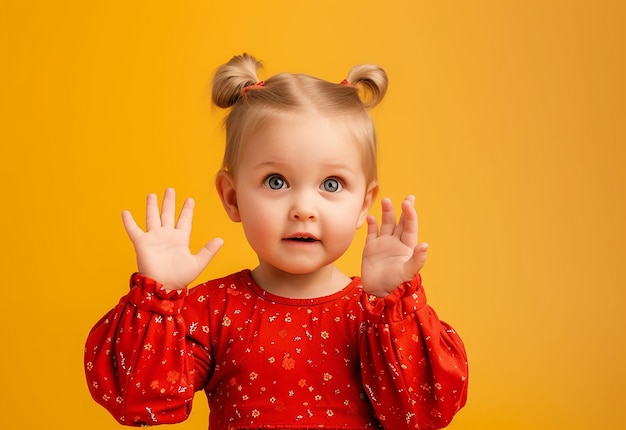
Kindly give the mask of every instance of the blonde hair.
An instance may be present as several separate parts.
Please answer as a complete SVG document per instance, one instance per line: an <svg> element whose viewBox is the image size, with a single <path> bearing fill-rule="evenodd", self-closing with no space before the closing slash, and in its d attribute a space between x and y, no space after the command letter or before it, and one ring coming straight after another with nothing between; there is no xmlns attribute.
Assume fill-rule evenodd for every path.
<svg viewBox="0 0 626 430"><path fill-rule="evenodd" d="M344 118L348 131L352 133L357 143L361 146L364 170L368 185L377 180L376 155L376 133L368 110L378 104L385 95L388 85L386 73L380 67L373 65L360 65L352 67L345 82L333 83L305 74L280 73L260 83L257 73L263 64L247 53L234 57L216 70L213 81L212 92L213 103L220 108L231 108L225 120L226 136L226 144L222 168L235 176L239 157L245 139L253 133L275 114L310 110L336 118Z"/></svg>

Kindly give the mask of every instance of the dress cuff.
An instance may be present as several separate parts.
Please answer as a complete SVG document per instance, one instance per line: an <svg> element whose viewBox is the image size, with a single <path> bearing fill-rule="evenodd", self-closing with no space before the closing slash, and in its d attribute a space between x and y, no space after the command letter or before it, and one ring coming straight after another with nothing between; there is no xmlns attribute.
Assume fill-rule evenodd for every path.
<svg viewBox="0 0 626 430"><path fill-rule="evenodd" d="M426 298L421 281L421 276L418 274L410 281L405 282L390 293L384 297L378 297L370 296L368 305L365 310L369 313L370 321L376 323L390 323L406 319L408 315L415 313L426 305Z"/></svg>
<svg viewBox="0 0 626 430"><path fill-rule="evenodd" d="M166 291L162 284L151 278L142 275L138 273L134 273L130 279L130 291L127 297L128 302L136 306L140 309L157 313L163 315L175 315L180 314L184 298L187 293L187 289Z"/></svg>

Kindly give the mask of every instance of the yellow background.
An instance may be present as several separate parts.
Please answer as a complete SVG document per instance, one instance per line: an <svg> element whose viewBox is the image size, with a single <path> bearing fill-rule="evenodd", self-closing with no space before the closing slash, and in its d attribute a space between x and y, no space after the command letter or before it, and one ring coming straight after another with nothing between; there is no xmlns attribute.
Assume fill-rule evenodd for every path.
<svg viewBox="0 0 626 430"><path fill-rule="evenodd" d="M124 294L135 259L118 214L129 208L141 218L145 193L174 186L181 196L194 196L198 204L193 236L193 249L219 234L227 243L202 278L226 274L255 264L238 225L230 223L220 206L212 183L222 152L221 112L208 106L208 83L214 68L245 50L266 62L265 77L280 71L307 72L339 83L354 63L379 63L390 75L389 95L373 113L379 131L381 192L397 201L408 193L416 193L422 238L432 245L424 277L431 305L463 335L470 357L470 399L450 429L624 429L626 370L625 230L626 138L626 2L549 0L525 1L262 1L0 1L0 175L2 207L0 225L2 296L1 308L0 427L7 429L116 429L118 424L89 397L82 370L83 343L90 327ZM201 394L190 420L177 429L206 428L207 409ZM351 274L358 273L362 230L354 247L340 263Z"/></svg>

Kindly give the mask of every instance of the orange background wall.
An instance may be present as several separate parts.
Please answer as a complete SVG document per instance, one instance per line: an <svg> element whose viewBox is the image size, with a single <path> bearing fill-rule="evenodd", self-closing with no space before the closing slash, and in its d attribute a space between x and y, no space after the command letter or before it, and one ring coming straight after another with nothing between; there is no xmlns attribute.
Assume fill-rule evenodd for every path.
<svg viewBox="0 0 626 430"><path fill-rule="evenodd" d="M353 64L371 62L381 64L391 77L389 95L373 113L379 131L381 192L397 201L408 193L416 193L421 237L432 245L424 276L431 305L463 335L471 359L470 400L450 429L623 429L626 373L625 191L626 179L626 3L619 1L347 1L120 1L0 1L0 177L2 206L0 228L2 286L0 392L1 428L119 429L111 417L90 399L82 371L83 342L90 327L126 292L128 275L134 270L134 256L118 215L126 207L141 215L145 193L171 186L198 201L193 248L220 234L227 243L202 278L218 276L256 264L239 228L224 215L212 185L223 145L222 112L209 108L207 87L214 68L245 50L266 62L265 77L280 71L307 72L339 83ZM207 407L201 394L191 419L176 429L206 428ZM358 274L362 230L353 250L340 262L345 271Z"/></svg>

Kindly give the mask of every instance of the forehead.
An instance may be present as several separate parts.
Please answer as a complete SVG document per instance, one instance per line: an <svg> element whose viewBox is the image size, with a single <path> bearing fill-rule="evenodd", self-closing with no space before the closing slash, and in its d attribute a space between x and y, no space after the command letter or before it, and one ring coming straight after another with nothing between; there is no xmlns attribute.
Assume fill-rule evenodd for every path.
<svg viewBox="0 0 626 430"><path fill-rule="evenodd" d="M298 162L302 167L310 166L314 163L361 166L362 158L361 149L353 134L349 132L349 118L345 116L331 117L308 111L303 112L273 114L260 124L256 130L250 134L244 145L240 160L241 164L248 164L269 163L291 163Z"/></svg>

